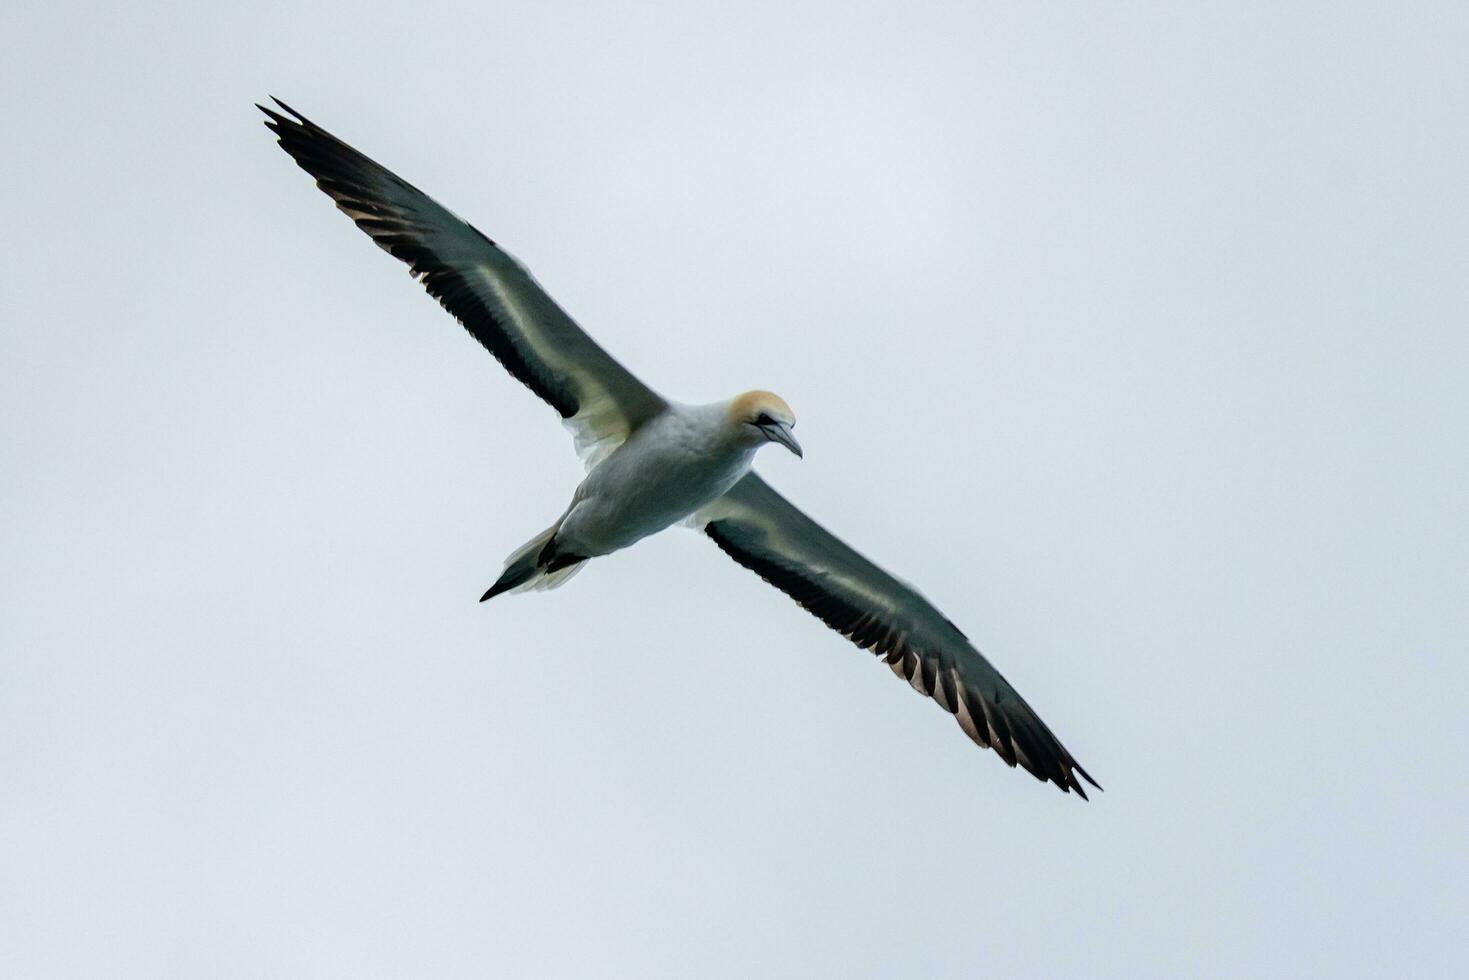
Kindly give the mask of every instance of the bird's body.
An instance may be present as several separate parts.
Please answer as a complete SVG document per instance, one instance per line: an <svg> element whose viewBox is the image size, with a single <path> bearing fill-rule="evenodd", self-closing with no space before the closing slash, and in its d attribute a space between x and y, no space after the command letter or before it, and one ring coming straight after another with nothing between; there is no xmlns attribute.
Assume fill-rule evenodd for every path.
<svg viewBox="0 0 1469 980"><path fill-rule="evenodd" d="M749 392L732 401L696 406L669 403L599 461L593 463L559 520L508 558L500 579L481 597L486 600L504 592L560 587L588 560L618 551L684 520L721 497L750 471L757 450L768 438L749 429L743 418L751 413L790 412L781 400L767 392ZM786 427L781 433L795 445Z"/></svg>
<svg viewBox="0 0 1469 980"><path fill-rule="evenodd" d="M352 220L386 251L408 264L412 273L512 374L556 409L570 429L589 471L559 519L508 557L499 578L484 596L560 585L596 557L607 555L680 522L702 531L726 554L780 589L837 631L880 657L916 690L939 703L974 741L1064 790L1086 796L1078 777L1096 785L1019 695L954 625L910 586L869 562L775 492L750 469L760 447L773 442L800 456L790 406L770 392L754 391L714 404L682 405L656 394L601 349L505 250L417 189L280 103L289 117L262 107L282 146Z"/></svg>
<svg viewBox="0 0 1469 980"><path fill-rule="evenodd" d="M589 472L576 490L557 535L568 550L590 557L609 554L678 523L724 494L750 470L758 447L730 436L727 403L687 406L673 403L647 423Z"/></svg>

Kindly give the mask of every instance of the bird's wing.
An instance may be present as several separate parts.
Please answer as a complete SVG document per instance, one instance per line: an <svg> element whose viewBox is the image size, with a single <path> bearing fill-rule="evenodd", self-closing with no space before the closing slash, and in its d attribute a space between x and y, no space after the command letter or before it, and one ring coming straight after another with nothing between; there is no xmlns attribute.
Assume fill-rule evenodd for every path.
<svg viewBox="0 0 1469 980"><path fill-rule="evenodd" d="M408 183L277 100L285 115L259 105L283 148L375 243L409 265L410 271L449 312L520 381L557 410L575 437L577 449L590 468L667 404L596 344L547 294L520 263L483 234Z"/></svg>
<svg viewBox="0 0 1469 980"><path fill-rule="evenodd" d="M1012 767L1019 764L1039 779L1087 797L1078 776L1100 789L1008 682L948 619L911 587L872 564L779 495L752 472L719 499L696 514L693 522L736 562L752 570L854 643L882 657L894 672L956 716L961 728L979 745L993 749Z"/></svg>

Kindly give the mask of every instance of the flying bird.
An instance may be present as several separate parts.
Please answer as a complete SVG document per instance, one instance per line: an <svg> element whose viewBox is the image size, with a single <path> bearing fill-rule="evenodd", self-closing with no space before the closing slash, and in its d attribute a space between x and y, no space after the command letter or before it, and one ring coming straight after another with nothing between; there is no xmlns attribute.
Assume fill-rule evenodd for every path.
<svg viewBox="0 0 1469 980"><path fill-rule="evenodd" d="M556 522L510 555L499 578L482 596L561 586L589 562L681 522L702 531L726 554L782 591L835 630L883 659L897 675L950 712L971 740L1037 777L1087 798L1080 778L1100 789L1023 699L956 626L909 585L870 562L790 503L751 470L757 451L772 443L801 457L794 412L782 398L768 391L751 391L714 404L684 405L659 396L603 350L541 287L526 268L495 242L414 187L276 99L278 111L258 105L282 147L377 245L409 266L410 273L513 375L560 414L588 471Z"/></svg>

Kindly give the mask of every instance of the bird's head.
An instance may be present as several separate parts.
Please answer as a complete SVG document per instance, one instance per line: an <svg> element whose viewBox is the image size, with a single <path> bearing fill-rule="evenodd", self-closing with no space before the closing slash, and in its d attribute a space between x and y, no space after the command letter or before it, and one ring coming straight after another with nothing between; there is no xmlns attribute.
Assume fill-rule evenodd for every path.
<svg viewBox="0 0 1469 980"><path fill-rule="evenodd" d="M730 403L729 418L741 442L756 448L766 442L773 442L782 445L798 457L803 457L803 451L791 431L795 424L795 416L785 401L774 393L756 390L740 395Z"/></svg>

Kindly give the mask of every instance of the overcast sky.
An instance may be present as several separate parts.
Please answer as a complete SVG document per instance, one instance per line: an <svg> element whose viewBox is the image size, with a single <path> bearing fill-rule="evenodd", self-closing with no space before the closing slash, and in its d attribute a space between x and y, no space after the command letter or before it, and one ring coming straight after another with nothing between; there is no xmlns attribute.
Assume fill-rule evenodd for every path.
<svg viewBox="0 0 1469 980"><path fill-rule="evenodd" d="M261 4L5 4L0 382L0 973L7 977L906 977L1441 976L1462 970L1469 799L1469 274L1469 9L1463 5L1197 4L590 5L477 3L300 10ZM477 603L505 555L558 515L581 473L560 423L343 218L274 144L251 103L274 93L426 190L517 254L603 345L664 394L689 402L771 387L795 407L807 459L765 453L760 472L826 525L932 598L1002 670L1107 791L1082 804L977 750L942 711L696 535L677 530L595 563L563 590Z"/></svg>

